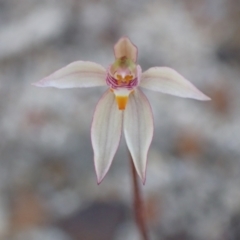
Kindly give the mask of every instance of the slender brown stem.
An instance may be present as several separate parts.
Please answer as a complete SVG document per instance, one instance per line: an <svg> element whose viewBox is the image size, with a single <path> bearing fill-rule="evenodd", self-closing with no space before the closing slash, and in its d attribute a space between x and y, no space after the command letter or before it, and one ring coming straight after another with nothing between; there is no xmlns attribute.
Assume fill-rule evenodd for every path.
<svg viewBox="0 0 240 240"><path fill-rule="evenodd" d="M130 158L131 170L133 183L134 195L133 203L134 207L135 220L143 239L143 240L147 240L149 239L148 237L146 224L145 219L144 206L140 191L140 188L138 182L138 177L136 172L135 167L133 163L131 155L129 153Z"/></svg>

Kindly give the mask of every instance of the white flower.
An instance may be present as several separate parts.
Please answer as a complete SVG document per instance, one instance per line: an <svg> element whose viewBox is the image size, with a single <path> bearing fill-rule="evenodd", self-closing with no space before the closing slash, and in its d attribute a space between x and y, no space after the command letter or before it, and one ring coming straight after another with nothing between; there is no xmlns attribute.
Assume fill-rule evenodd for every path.
<svg viewBox="0 0 240 240"><path fill-rule="evenodd" d="M101 98L97 104L93 119L91 131L92 147L93 145L95 167L98 183L102 181L109 169L119 144L122 130L123 127L126 142L130 152L137 172L144 184L146 177L147 154L153 137L153 120L151 107L146 97L139 87L170 94L185 98L191 98L199 100L211 100L176 71L167 67L153 67L142 73L141 67L136 63L137 59L137 48L127 37L123 37L115 44L114 48L115 62L106 69L102 66L94 62L78 61L74 62L55 72L51 75L33 84L38 87L74 88L83 87L108 86L108 89Z"/></svg>

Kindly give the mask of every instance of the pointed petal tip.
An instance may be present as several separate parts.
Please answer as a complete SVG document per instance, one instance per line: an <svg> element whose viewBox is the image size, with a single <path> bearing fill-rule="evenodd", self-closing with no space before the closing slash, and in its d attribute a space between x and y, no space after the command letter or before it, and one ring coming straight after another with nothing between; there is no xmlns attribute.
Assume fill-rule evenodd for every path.
<svg viewBox="0 0 240 240"><path fill-rule="evenodd" d="M203 101L209 101L212 99L206 95L202 92L200 90L196 89L197 90L194 97L194 95L192 96L187 97L189 98L196 99L196 100Z"/></svg>
<svg viewBox="0 0 240 240"><path fill-rule="evenodd" d="M145 185L146 181L146 171L144 172L140 172L135 168L138 175L143 185Z"/></svg>
<svg viewBox="0 0 240 240"><path fill-rule="evenodd" d="M110 166L106 169L103 171L102 171L98 169L97 168L95 160L94 159L95 171L97 179L97 184L100 185L104 179L107 174L107 173L109 170Z"/></svg>
<svg viewBox="0 0 240 240"><path fill-rule="evenodd" d="M37 87L46 87L43 83L41 79L40 81L32 83L31 84L32 86Z"/></svg>
<svg viewBox="0 0 240 240"><path fill-rule="evenodd" d="M38 82L31 83L32 86L41 87L43 87L41 83L41 82L38 81Z"/></svg>
<svg viewBox="0 0 240 240"><path fill-rule="evenodd" d="M97 179L97 184L100 185L105 177L110 167L110 165L106 170L105 168L104 172L98 169L97 170L96 162L94 159L95 171Z"/></svg>
<svg viewBox="0 0 240 240"><path fill-rule="evenodd" d="M98 172L95 164L95 169L97 180L97 184L100 185L105 177L107 173L109 169L107 169L107 171L103 172Z"/></svg>
<svg viewBox="0 0 240 240"><path fill-rule="evenodd" d="M147 161L146 164L143 169L138 169L140 168L137 169L135 165L135 169L143 185L145 185L146 181L146 175L147 165Z"/></svg>
<svg viewBox="0 0 240 240"><path fill-rule="evenodd" d="M145 185L146 181L147 166L147 161L148 161L147 159L145 167L143 167L145 168L141 170L143 171L139 173L139 176L143 185Z"/></svg>
<svg viewBox="0 0 240 240"><path fill-rule="evenodd" d="M139 177L143 185L145 185L146 181L146 170L147 166L146 165L144 169L141 173L140 170L135 167L135 169L137 173L137 174Z"/></svg>
<svg viewBox="0 0 240 240"><path fill-rule="evenodd" d="M32 83L30 84L37 87L50 87L50 83L49 85L47 81L46 82L47 78L44 78L39 81Z"/></svg>
<svg viewBox="0 0 240 240"><path fill-rule="evenodd" d="M146 175L145 173L143 177L141 177L142 183L144 186L146 182Z"/></svg>
<svg viewBox="0 0 240 240"><path fill-rule="evenodd" d="M101 178L97 176L97 185L100 185L102 182L104 178L105 177L101 177Z"/></svg>
<svg viewBox="0 0 240 240"><path fill-rule="evenodd" d="M206 101L211 101L212 99L206 95L204 94L202 98L202 99L199 100Z"/></svg>

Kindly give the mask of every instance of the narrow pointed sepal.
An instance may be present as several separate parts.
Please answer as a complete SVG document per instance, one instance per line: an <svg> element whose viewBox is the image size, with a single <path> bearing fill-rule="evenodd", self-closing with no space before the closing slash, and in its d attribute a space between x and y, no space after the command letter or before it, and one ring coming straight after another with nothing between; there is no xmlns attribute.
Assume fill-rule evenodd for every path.
<svg viewBox="0 0 240 240"><path fill-rule="evenodd" d="M123 111L119 111L114 95L109 89L102 97L99 101L96 107L93 119L91 130L91 137L94 154L94 161L96 174L97 176L98 184L100 184L110 167L114 156L118 147L120 141L122 126Z"/></svg>
<svg viewBox="0 0 240 240"><path fill-rule="evenodd" d="M55 72L49 76L37 82L32 84L33 85L39 87L45 87L68 88L78 88L85 87L104 86L106 83L105 79L106 77L106 72L105 68L98 64L93 62L83 61L76 61L59 70Z"/></svg>
<svg viewBox="0 0 240 240"><path fill-rule="evenodd" d="M137 172L141 179L144 185L146 178L146 173L147 157L149 148L152 140L153 134L153 120L152 111L149 103L145 95L139 89L135 89L133 93L130 94L127 106L124 112L124 131L126 142L134 163Z"/></svg>
<svg viewBox="0 0 240 240"><path fill-rule="evenodd" d="M174 70L170 68L166 67L153 67L142 73L141 79L140 86L151 90L169 94L185 98L190 98L204 101L209 100L210 100L210 98L197 89L192 83L187 80L177 72Z"/></svg>
<svg viewBox="0 0 240 240"><path fill-rule="evenodd" d="M136 46L132 43L128 37L123 37L118 40L119 41L115 44L114 49L114 54L116 59L120 59L124 57L128 58L126 59L130 59L135 63L137 59L137 57L138 51Z"/></svg>

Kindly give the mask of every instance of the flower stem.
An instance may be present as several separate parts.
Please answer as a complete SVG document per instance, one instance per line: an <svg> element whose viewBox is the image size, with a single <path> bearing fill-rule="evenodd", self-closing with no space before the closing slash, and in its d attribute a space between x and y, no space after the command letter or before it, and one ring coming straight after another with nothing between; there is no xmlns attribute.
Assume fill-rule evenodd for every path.
<svg viewBox="0 0 240 240"><path fill-rule="evenodd" d="M131 172L133 184L133 189L134 197L133 201L135 220L137 225L142 236L142 240L146 240L150 239L148 237L146 224L145 219L145 214L143 200L141 196L140 189L138 182L138 177L130 154L129 152L131 168Z"/></svg>

